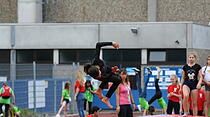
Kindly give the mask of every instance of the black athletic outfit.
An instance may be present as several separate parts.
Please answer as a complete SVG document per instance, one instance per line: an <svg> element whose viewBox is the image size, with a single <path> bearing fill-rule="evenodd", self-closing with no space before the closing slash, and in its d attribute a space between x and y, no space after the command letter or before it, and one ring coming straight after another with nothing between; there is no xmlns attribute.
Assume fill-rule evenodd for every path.
<svg viewBox="0 0 210 117"><path fill-rule="evenodd" d="M160 99L162 97L162 93L160 89L158 84L159 80L159 79L156 78L155 82L155 86L156 92L154 96L150 99L148 103L149 105L153 103L156 99Z"/></svg>
<svg viewBox="0 0 210 117"><path fill-rule="evenodd" d="M189 87L190 89L190 91L196 89L196 87L198 83L198 77L199 71L201 68L202 67L198 64L192 65L194 66L190 66L187 64L183 66L183 70L185 73L185 79L183 85L185 85Z"/></svg>
<svg viewBox="0 0 210 117"><path fill-rule="evenodd" d="M118 86L121 82L120 78L116 75L117 74L112 73L111 67L106 65L103 60L100 59L100 53L101 47L106 46L111 46L112 44L112 42L98 42L96 45L96 53L94 59L92 63L92 65L98 65L100 68L101 73L101 77L99 78L94 77L92 78L97 79L97 80L102 81L99 87L102 89L104 89L106 85L107 87L108 82L112 82L113 83L108 92L106 95L106 97L110 98L117 88Z"/></svg>

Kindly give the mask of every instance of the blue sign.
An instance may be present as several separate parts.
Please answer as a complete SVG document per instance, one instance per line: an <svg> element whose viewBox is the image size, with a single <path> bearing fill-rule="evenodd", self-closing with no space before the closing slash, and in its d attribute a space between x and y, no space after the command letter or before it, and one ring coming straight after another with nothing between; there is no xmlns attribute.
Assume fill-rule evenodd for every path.
<svg viewBox="0 0 210 117"><path fill-rule="evenodd" d="M163 98L166 102L166 103L168 102L167 93L168 95L167 91L168 85L170 85L171 84L170 79L170 75L175 74L178 78L180 81L182 74L182 68L180 67L160 67L161 71L160 76L159 85L162 92L162 96ZM158 73L156 68L155 67L151 67L152 72L152 76L151 74L147 88L147 94L146 99L148 102L155 93L155 80L157 76L157 72ZM145 81L145 80L148 76L148 72L146 67L145 66L143 73L144 71L144 83ZM152 105L156 107L154 108L159 108L159 109L161 108L157 102L158 101L156 101L151 104Z"/></svg>
<svg viewBox="0 0 210 117"><path fill-rule="evenodd" d="M126 72L127 70L128 75L136 75L135 71L133 70L138 68L134 67L126 67Z"/></svg>
<svg viewBox="0 0 210 117"><path fill-rule="evenodd" d="M177 76L179 81L181 81L182 72L182 68L180 67L162 67L160 68L161 70L159 83L160 89L167 89L167 87L171 84L170 80L170 76L172 75L176 75ZM150 77L147 89L155 89L155 80L157 76L158 72L156 68L157 67L151 67L152 73L152 75ZM147 67L145 67L144 70L144 79L145 77L146 78L148 74ZM145 83L145 79L144 80Z"/></svg>

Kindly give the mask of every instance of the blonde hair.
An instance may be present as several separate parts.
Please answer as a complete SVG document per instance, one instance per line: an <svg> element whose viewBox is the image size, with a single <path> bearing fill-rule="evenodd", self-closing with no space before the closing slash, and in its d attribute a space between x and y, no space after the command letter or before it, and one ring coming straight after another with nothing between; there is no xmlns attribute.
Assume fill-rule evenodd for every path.
<svg viewBox="0 0 210 117"><path fill-rule="evenodd" d="M197 57L198 56L194 53L190 53L189 52L188 57L191 55L193 55L196 59Z"/></svg>
<svg viewBox="0 0 210 117"><path fill-rule="evenodd" d="M176 81L176 85L179 85L178 77L174 74L173 74L170 76L171 77L169 78L174 77Z"/></svg>
<svg viewBox="0 0 210 117"><path fill-rule="evenodd" d="M79 82L79 83L82 87L84 84L84 73L83 72L79 70L79 71L76 72L76 78Z"/></svg>

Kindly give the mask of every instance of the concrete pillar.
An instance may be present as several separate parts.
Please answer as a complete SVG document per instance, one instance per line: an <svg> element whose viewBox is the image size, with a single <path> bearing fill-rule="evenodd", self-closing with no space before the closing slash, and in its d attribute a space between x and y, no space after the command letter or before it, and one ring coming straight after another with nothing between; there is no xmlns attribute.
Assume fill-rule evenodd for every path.
<svg viewBox="0 0 210 117"><path fill-rule="evenodd" d="M147 49L142 49L141 56L141 64L147 64Z"/></svg>
<svg viewBox="0 0 210 117"><path fill-rule="evenodd" d="M157 12L157 0L148 0L148 12L147 10L148 16L148 22L156 22Z"/></svg>
<svg viewBox="0 0 210 117"><path fill-rule="evenodd" d="M42 23L42 0L18 0L18 23Z"/></svg>
<svg viewBox="0 0 210 117"><path fill-rule="evenodd" d="M11 44L12 50L11 48L10 55L10 80L14 81L16 78L16 51L17 50L13 49L15 46L15 37L16 33L15 26L11 26ZM14 88L14 82L12 82L12 88Z"/></svg>
<svg viewBox="0 0 210 117"><path fill-rule="evenodd" d="M53 53L53 64L59 64L59 50L54 50Z"/></svg>
<svg viewBox="0 0 210 117"><path fill-rule="evenodd" d="M10 79L12 82L12 86L11 86L14 90L14 80L16 80L16 50L12 49L10 52Z"/></svg>

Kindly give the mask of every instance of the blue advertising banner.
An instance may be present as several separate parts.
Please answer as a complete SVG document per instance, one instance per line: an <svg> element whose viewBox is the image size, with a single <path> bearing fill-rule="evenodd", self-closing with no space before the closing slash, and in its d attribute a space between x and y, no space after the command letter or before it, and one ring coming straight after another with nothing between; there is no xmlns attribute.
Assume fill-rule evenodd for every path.
<svg viewBox="0 0 210 117"><path fill-rule="evenodd" d="M171 83L170 80L170 75L174 74L178 77L179 81L181 80L182 72L182 68L180 67L160 67L161 70L159 83L160 89L167 89L168 85L172 84ZM152 75L150 77L147 89L155 89L155 80L157 76L158 73L156 67L151 67L152 73ZM145 67L144 70L144 78L146 78L148 75L147 67ZM144 80L145 83L145 79Z"/></svg>
<svg viewBox="0 0 210 117"><path fill-rule="evenodd" d="M166 103L168 103L167 93L167 89L170 84L171 84L170 79L170 75L174 74L178 76L179 81L181 80L182 72L182 68L180 67L160 67L161 71L159 83L160 88L162 92L162 96ZM151 74L147 88L147 93L146 100L149 101L155 94L155 80L157 76L157 72L158 74L156 67L151 67L152 72L152 76ZM144 82L148 75L147 67L145 67L143 72L144 76ZM160 109L161 108L157 102L157 99L156 101L151 104L151 105L155 106L156 109Z"/></svg>

